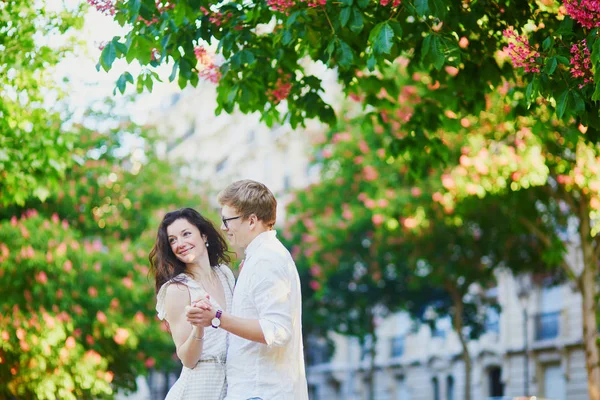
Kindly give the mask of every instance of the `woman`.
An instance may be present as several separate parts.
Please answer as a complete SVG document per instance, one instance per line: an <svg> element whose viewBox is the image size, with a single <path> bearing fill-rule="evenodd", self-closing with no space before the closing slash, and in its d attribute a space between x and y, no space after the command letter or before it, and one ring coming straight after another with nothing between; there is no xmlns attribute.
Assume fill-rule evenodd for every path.
<svg viewBox="0 0 600 400"><path fill-rule="evenodd" d="M201 299L207 299L213 307L228 312L231 308L234 279L232 272L225 264L230 262L226 243L220 233L211 223L192 208L184 208L166 214L159 227L155 244L149 256L151 266L154 274L157 294L157 311L159 319L167 321L176 347L177 355L184 365L179 379L168 393L166 399L171 400L192 399L215 400L223 399L226 394L225 362L227 347L227 332L221 329L193 327L186 319L185 309Z"/></svg>

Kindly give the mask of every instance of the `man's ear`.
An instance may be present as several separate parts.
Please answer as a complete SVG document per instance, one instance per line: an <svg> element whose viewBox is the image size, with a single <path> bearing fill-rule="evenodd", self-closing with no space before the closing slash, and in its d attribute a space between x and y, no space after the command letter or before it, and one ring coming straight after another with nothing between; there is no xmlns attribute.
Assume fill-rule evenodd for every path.
<svg viewBox="0 0 600 400"><path fill-rule="evenodd" d="M257 224L258 223L258 219L256 215L255 214L251 214L248 219L249 221L249 223L250 229L254 229L254 228Z"/></svg>

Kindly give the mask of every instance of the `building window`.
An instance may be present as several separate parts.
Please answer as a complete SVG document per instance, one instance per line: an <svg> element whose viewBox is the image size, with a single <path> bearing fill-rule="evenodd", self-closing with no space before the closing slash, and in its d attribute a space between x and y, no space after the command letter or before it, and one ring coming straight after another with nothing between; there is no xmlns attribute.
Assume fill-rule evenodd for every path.
<svg viewBox="0 0 600 400"><path fill-rule="evenodd" d="M405 340L404 336L396 336L391 339L391 356L392 358L397 357L401 357L404 353L404 346Z"/></svg>
<svg viewBox="0 0 600 400"><path fill-rule="evenodd" d="M284 177L283 182L283 190L286 191L290 190L291 186L291 178L287 173Z"/></svg>
<svg viewBox="0 0 600 400"><path fill-rule="evenodd" d="M540 313L534 316L535 340L544 340L553 339L559 336L560 312L562 305L562 288L558 286L550 286L542 288L539 307Z"/></svg>
<svg viewBox="0 0 600 400"><path fill-rule="evenodd" d="M396 400L410 400L410 392L404 376L401 376L397 378L396 383L397 392L396 393Z"/></svg>
<svg viewBox="0 0 600 400"><path fill-rule="evenodd" d="M311 336L307 339L306 354L306 362L308 366L312 366L329 362L332 354L328 343L326 338L320 338Z"/></svg>
<svg viewBox="0 0 600 400"><path fill-rule="evenodd" d="M566 379L562 370L560 364L552 364L544 366L544 392L541 394L545 397L551 398L554 400L566 400Z"/></svg>
<svg viewBox="0 0 600 400"><path fill-rule="evenodd" d="M493 367L488 370L489 388L489 397L500 397L504 396L504 386L501 380L501 367Z"/></svg>
<svg viewBox="0 0 600 400"><path fill-rule="evenodd" d="M437 377L433 377L435 378L432 378L433 400L440 400L440 391L439 382Z"/></svg>
<svg viewBox="0 0 600 400"><path fill-rule="evenodd" d="M449 376L448 375L447 380L446 393L447 391L446 399L449 400L454 400L454 380L453 376Z"/></svg>
<svg viewBox="0 0 600 400"><path fill-rule="evenodd" d="M537 314L535 317L535 336L536 340L547 340L557 338L559 334L560 316L559 310L554 312L549 312Z"/></svg>
<svg viewBox="0 0 600 400"><path fill-rule="evenodd" d="M486 309L485 330L487 332L499 333L499 327L500 315L496 307L489 307Z"/></svg>

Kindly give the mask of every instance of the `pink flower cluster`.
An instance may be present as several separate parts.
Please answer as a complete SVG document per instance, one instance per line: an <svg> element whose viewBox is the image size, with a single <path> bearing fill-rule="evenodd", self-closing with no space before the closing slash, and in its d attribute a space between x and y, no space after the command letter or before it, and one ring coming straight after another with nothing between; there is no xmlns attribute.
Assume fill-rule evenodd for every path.
<svg viewBox="0 0 600 400"><path fill-rule="evenodd" d="M310 7L326 6L327 0L299 0L302 2L306 1L307 5Z"/></svg>
<svg viewBox="0 0 600 400"><path fill-rule="evenodd" d="M227 23L228 21L233 15L232 13L224 14L220 12L213 12L209 10L202 6L200 9L203 14L209 16L209 21L213 24L217 26L221 26L223 24Z"/></svg>
<svg viewBox="0 0 600 400"><path fill-rule="evenodd" d="M600 1L596 0L564 0L564 4L568 14L576 21L580 23L584 28L592 29L600 26Z"/></svg>
<svg viewBox="0 0 600 400"><path fill-rule="evenodd" d="M582 40L582 41L573 45L570 50L572 57L570 61L571 66L570 71L573 78L583 78L583 83L578 86L582 88L588 84L593 82L593 73L591 67L591 63L590 52L585 39Z"/></svg>
<svg viewBox="0 0 600 400"><path fill-rule="evenodd" d="M540 71L539 67L540 65L539 59L541 54L532 48L525 36L519 36L511 27L503 31L504 36L509 39L509 45L503 49L510 57L514 66L518 68L523 67L526 72L532 72L536 73Z"/></svg>
<svg viewBox="0 0 600 400"><path fill-rule="evenodd" d="M274 11L283 13L289 16L290 10L298 3L294 0L267 0L267 5ZM308 7L314 8L318 7L322 7L327 4L327 0L298 0L302 3L306 3ZM394 3L398 2L401 0L394 0ZM388 2L391 0L387 0Z"/></svg>
<svg viewBox="0 0 600 400"><path fill-rule="evenodd" d="M391 0L379 0L379 4L384 7L385 7L389 4ZM401 0L393 0L392 6L393 8L397 7L401 4Z"/></svg>
<svg viewBox="0 0 600 400"><path fill-rule="evenodd" d="M275 104L277 104L288 97L291 91L292 85L290 80L292 75L288 74L281 77L279 77L275 83L273 88L268 90L267 93L269 100ZM279 70L280 74L284 71Z"/></svg>
<svg viewBox="0 0 600 400"><path fill-rule="evenodd" d="M297 3L293 0L267 0L267 5L274 11L280 12L289 15L289 10Z"/></svg>
<svg viewBox="0 0 600 400"><path fill-rule="evenodd" d="M199 77L204 80L209 81L213 83L218 83L221 77L220 67L214 63L214 55L209 53L207 49L202 46L197 46L194 50L197 59L202 67L199 73Z"/></svg>
<svg viewBox="0 0 600 400"><path fill-rule="evenodd" d="M115 13L115 3L111 0L87 0L88 3L98 11L103 14L109 16L113 16Z"/></svg>

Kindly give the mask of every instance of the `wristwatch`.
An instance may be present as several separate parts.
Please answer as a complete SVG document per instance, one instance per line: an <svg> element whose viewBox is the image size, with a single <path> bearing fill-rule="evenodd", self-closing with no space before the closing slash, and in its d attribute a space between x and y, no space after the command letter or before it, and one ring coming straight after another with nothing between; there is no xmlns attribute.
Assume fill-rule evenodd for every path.
<svg viewBox="0 0 600 400"><path fill-rule="evenodd" d="M217 310L215 317L211 321L211 325L213 328L217 328L219 327L221 323L220 318L222 314L222 310Z"/></svg>

